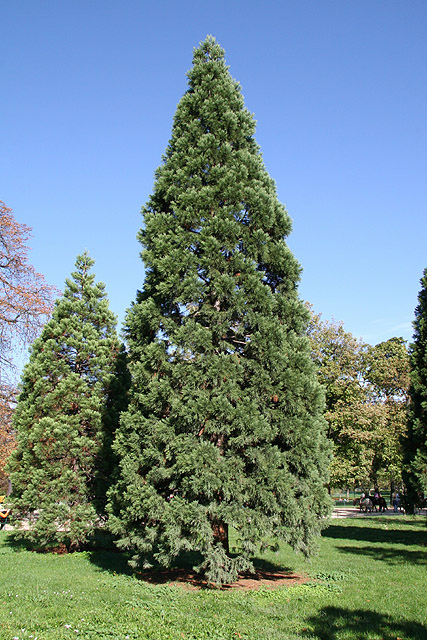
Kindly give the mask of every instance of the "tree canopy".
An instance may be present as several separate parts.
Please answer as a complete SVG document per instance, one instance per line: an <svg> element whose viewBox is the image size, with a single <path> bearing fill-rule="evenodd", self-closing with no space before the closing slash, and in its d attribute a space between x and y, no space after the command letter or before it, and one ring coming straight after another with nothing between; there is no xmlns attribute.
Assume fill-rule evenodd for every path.
<svg viewBox="0 0 427 640"><path fill-rule="evenodd" d="M401 483L403 463L402 438L406 432L406 407L409 379L409 362L405 341L400 338L393 338L374 346L367 345L345 330L342 323L322 320L321 315L313 313L308 332L312 348L312 356L318 372L318 377L325 390L326 398L326 408L325 417L328 423L328 435L334 446L334 455L331 465L331 486L342 487L375 485L380 482Z"/></svg>

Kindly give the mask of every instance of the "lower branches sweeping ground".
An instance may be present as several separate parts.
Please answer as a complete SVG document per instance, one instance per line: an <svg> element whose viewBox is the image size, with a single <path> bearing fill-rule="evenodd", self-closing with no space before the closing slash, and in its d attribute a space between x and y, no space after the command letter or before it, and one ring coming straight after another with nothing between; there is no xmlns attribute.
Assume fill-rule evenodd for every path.
<svg viewBox="0 0 427 640"><path fill-rule="evenodd" d="M281 585L273 589L236 590L187 589L178 584L148 582L147 576L132 574L123 554L100 550L61 555L31 553L6 533L1 533L2 579L0 585L0 618L1 638L50 640L71 638L133 640L232 640L239 638L254 640L294 640L298 638L332 640L380 639L425 640L427 633L427 596L425 586L425 574L427 562L427 539L424 516L394 518L385 516L381 518L364 518L335 521L323 533L318 556L308 564L285 544L276 553L270 552L253 559L258 570L271 571L285 570L307 575L309 582L288 587Z"/></svg>

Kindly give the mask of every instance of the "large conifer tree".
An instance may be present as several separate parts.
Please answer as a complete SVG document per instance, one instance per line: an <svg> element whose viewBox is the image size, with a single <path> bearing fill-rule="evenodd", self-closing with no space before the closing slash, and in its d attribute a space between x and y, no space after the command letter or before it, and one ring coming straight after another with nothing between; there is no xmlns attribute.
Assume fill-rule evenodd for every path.
<svg viewBox="0 0 427 640"><path fill-rule="evenodd" d="M420 493L427 492L427 267L421 279L421 289L418 296L418 305L415 310L413 343L410 349L411 372L410 401L408 416L408 429L405 441L405 455L406 469L404 475L407 494L408 509L412 511Z"/></svg>
<svg viewBox="0 0 427 640"><path fill-rule="evenodd" d="M181 551L199 551L204 561L199 566L215 584L235 579L238 572L251 568L250 556L262 540L276 535L308 554L330 506L324 487L329 458L322 415L323 397L314 372L305 331L308 315L296 292L301 268L284 242L292 224L276 194L275 185L265 169L254 137L255 121L244 105L239 85L230 77L222 49L210 36L195 50L188 90L177 107L170 143L156 175L153 193L143 211L145 225L139 236L146 270L145 283L126 319L133 381L130 409L122 418L115 449L121 460L121 478L112 494L111 528L119 537L119 547L133 551L133 565L150 563L150 557L168 567ZM237 532L239 554L230 556L228 529L231 525Z"/></svg>
<svg viewBox="0 0 427 640"><path fill-rule="evenodd" d="M75 550L93 530L100 516L105 515L106 492L110 483L113 464L111 445L120 410L124 408L125 390L122 376L116 374L123 370L123 355L115 328L117 319L109 309L104 284L94 282L95 276L89 272L94 262L86 253L76 259L76 270L67 281L63 297L57 300L52 318L45 326L40 337L33 344L29 361L22 374L21 391L14 417L14 426L17 431L18 445L10 463L15 515L32 520L34 512L38 512L38 517L26 535L41 546L50 546L66 542Z"/></svg>

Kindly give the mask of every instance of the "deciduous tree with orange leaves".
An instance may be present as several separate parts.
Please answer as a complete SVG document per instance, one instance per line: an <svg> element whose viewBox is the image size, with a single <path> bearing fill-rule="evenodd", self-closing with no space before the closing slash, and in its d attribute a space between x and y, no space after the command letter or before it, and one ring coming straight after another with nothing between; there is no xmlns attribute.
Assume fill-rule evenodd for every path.
<svg viewBox="0 0 427 640"><path fill-rule="evenodd" d="M57 293L55 289L46 283L44 277L35 271L34 267L28 262L28 254L29 248L27 244L31 234L31 228L16 221L11 210L0 200L0 364L2 371L13 366L13 358L14 346L29 344L34 340L52 310L53 300Z"/></svg>
<svg viewBox="0 0 427 640"><path fill-rule="evenodd" d="M17 222L11 210L0 200L0 487L3 491L6 480L4 473L4 464L15 443L10 421L15 392L13 381L14 363L17 348L25 346L33 341L46 320L52 309L54 297L58 294L56 289L46 283L44 277L35 270L28 260L29 247L27 243L31 235L31 227Z"/></svg>

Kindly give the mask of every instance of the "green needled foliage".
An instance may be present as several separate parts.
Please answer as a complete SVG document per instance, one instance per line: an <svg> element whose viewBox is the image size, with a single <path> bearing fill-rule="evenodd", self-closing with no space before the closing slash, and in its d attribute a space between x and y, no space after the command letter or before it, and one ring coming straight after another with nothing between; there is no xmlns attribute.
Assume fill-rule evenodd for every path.
<svg viewBox="0 0 427 640"><path fill-rule="evenodd" d="M199 567L211 582L219 584L234 580L239 572L252 569L250 558L259 545L273 536L288 540L294 548L310 554L331 506L325 488L329 452L322 415L324 399L314 371L305 330L309 315L296 292L301 268L284 241L291 228L291 221L277 197L274 181L269 177L254 138L255 121L246 109L238 83L229 75L222 48L210 36L195 50L188 90L177 107L170 142L156 176L153 193L143 211L145 227L139 234L146 271L145 283L126 319L133 385L129 410L123 415L114 448L120 459L121 478L112 492L110 526L119 539L119 547L133 552L133 566L148 566L152 559L168 567L181 552L198 552L202 559ZM237 531L237 553L229 553L228 527Z"/></svg>
<svg viewBox="0 0 427 640"><path fill-rule="evenodd" d="M411 373L410 398L407 438L405 440L405 460L407 467L404 475L409 511L413 510L423 493L427 491L427 267L421 279L421 290L418 296L418 305L415 310L413 343L410 349Z"/></svg>
<svg viewBox="0 0 427 640"><path fill-rule="evenodd" d="M22 374L21 391L14 417L14 426L17 431L18 446L9 464L13 488L15 517L29 518L32 525L27 533L28 538L43 547L66 543L74 550L85 542L101 516L105 515L106 492L110 483L113 464L111 445L120 410L124 408L125 388L125 374L124 356L115 330L116 318L109 309L103 283L94 283L95 276L89 272L94 262L86 253L76 259L76 270L66 282L65 294L56 303L52 318L45 326L41 335L33 344L29 361Z"/></svg>

